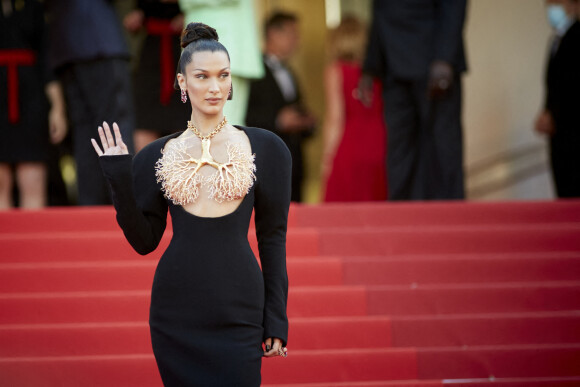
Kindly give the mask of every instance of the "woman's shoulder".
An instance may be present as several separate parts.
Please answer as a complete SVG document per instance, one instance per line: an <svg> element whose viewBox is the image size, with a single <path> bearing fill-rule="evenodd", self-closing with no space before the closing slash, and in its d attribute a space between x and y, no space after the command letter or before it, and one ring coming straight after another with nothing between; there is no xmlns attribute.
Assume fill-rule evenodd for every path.
<svg viewBox="0 0 580 387"><path fill-rule="evenodd" d="M256 155L256 161L263 166L264 164L269 166L278 165L278 163L287 164L291 164L291 155L287 146L281 138L277 134L265 129L250 127L236 126L245 132L249 139L252 148L252 152Z"/></svg>
<svg viewBox="0 0 580 387"><path fill-rule="evenodd" d="M276 134L268 130L260 128L253 127L235 126L237 127L245 132L248 137L253 148L267 149L273 147L276 149L285 148L287 149L287 147L283 140Z"/></svg>

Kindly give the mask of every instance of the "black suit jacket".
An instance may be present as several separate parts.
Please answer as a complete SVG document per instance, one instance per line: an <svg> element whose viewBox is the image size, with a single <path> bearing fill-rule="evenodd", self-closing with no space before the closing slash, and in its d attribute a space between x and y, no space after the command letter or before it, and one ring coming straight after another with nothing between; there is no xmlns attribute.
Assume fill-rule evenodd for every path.
<svg viewBox="0 0 580 387"><path fill-rule="evenodd" d="M467 70L466 60L464 52L463 31L466 9L466 0L374 0L373 7L373 20L370 33L366 59L363 68L365 72L381 78L388 76L398 79L407 80L425 79L428 75L430 64L435 60L441 60L450 63L457 74Z"/></svg>
<svg viewBox="0 0 580 387"><path fill-rule="evenodd" d="M250 92L246 117L246 125L253 127L263 128L271 131L277 134L285 143L291 152L292 162L293 200L299 201L300 195L300 187L303 175L303 166L302 143L306 137L313 133L312 131L288 134L280 132L276 124L277 116L281 109L287 106L296 105L299 109L301 106L301 94L297 83L295 81L296 96L292 101L286 101L278 84L267 64L264 61L265 76L261 79L251 81Z"/></svg>
<svg viewBox="0 0 580 387"><path fill-rule="evenodd" d="M264 61L265 75L263 78L251 81L250 90L246 120L246 125L266 129L276 133L281 136L285 135L280 133L276 125L276 119L279 112L284 107L300 103L300 91L298 85L295 83L296 91L296 98L290 101L286 101L278 84L267 64Z"/></svg>
<svg viewBox="0 0 580 387"><path fill-rule="evenodd" d="M546 109L550 111L554 119L557 133L559 137L564 136L568 138L572 137L576 139L580 139L580 21L576 21L568 30L562 38L555 53L549 57L546 80L547 86Z"/></svg>

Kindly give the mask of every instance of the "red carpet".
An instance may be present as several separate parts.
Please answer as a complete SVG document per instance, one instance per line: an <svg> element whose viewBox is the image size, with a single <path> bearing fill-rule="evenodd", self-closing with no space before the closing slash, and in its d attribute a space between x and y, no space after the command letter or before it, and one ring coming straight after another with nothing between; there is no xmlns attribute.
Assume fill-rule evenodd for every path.
<svg viewBox="0 0 580 387"><path fill-rule="evenodd" d="M262 378L266 387L315 387L346 386L425 387L442 386L501 387L580 386L580 201L488 203L418 203L338 204L315 206L294 206L291 210L288 245L290 339L288 359L265 359ZM21 387L54 386L161 386L152 355L147 323L149 292L155 267L162 249L144 257L133 252L115 223L112 208L58 208L35 212L14 211L0 214L0 385ZM161 246L169 243L170 229ZM249 234L255 249L254 229Z"/></svg>

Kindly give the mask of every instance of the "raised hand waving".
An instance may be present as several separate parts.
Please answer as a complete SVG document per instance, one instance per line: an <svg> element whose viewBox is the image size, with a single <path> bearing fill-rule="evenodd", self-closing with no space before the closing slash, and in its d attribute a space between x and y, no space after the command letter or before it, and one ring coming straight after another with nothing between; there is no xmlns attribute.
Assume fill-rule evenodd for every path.
<svg viewBox="0 0 580 387"><path fill-rule="evenodd" d="M119 127L115 122L113 125L114 137L107 122L103 122L103 126L98 126L98 131L102 147L102 151L95 139L91 139L91 142L97 154L101 156L124 155L129 153L126 144L123 142Z"/></svg>

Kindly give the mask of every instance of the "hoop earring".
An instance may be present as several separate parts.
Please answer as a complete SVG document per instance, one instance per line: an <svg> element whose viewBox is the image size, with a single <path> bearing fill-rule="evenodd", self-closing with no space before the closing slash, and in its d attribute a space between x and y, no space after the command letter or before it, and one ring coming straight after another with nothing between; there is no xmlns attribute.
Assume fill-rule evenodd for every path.
<svg viewBox="0 0 580 387"><path fill-rule="evenodd" d="M185 90L186 89L181 89L181 101L184 103L188 102L187 101L187 94Z"/></svg>

